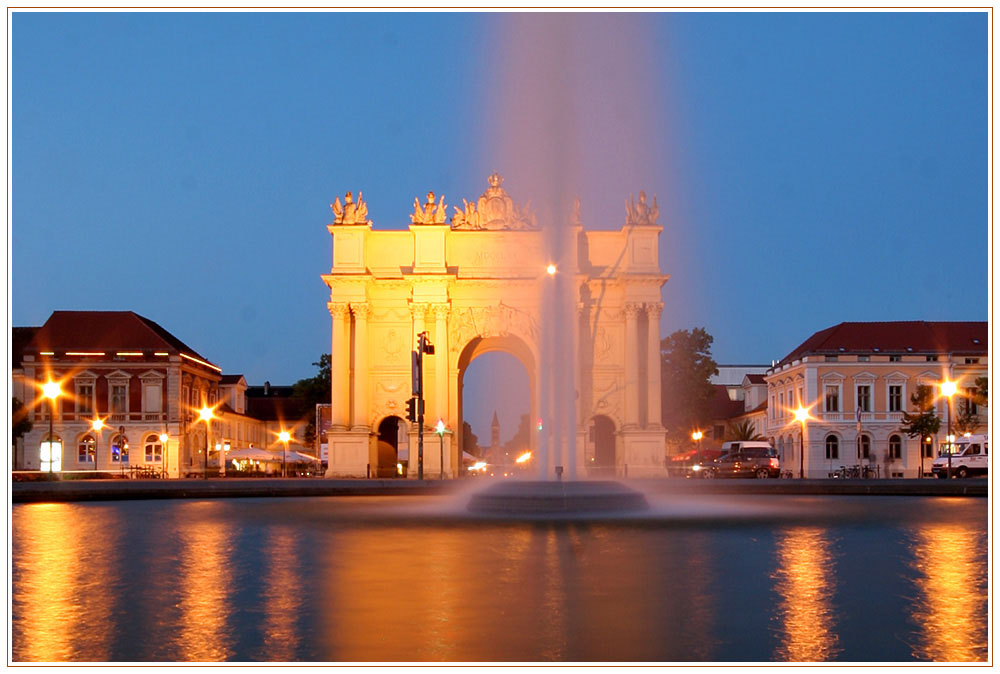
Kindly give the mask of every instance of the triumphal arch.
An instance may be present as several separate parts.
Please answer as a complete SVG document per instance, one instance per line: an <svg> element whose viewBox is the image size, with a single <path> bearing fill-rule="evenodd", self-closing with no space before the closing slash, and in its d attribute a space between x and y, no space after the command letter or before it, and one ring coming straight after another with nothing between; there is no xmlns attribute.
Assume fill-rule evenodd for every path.
<svg viewBox="0 0 1000 674"><path fill-rule="evenodd" d="M333 240L333 268L321 277L330 288L332 408L328 444L328 477L391 476L404 462L390 435L394 427L408 443L408 474L416 475L416 428L405 420L406 401L411 397L411 354L419 334L426 331L436 352L424 358L425 427L442 420L451 432L462 428L462 390L465 371L475 358L492 351L504 351L518 358L529 374L532 419L539 418L540 336L543 325L539 288L552 270L544 236L549 223L539 223L529 205L517 205L502 186L503 178L494 172L483 195L448 214L444 199L429 192L422 203L416 198L408 230L375 231L361 192L333 203L334 222L327 226ZM629 196L620 230L585 230L580 222L578 201L567 227L572 245L560 261L558 274L570 274L577 321L575 355L576 475L664 476L665 432L661 423L659 348L662 285L668 280L658 265L658 206L641 192L638 201ZM423 457L426 475L460 476L463 464L462 433L431 434L429 429Z"/></svg>

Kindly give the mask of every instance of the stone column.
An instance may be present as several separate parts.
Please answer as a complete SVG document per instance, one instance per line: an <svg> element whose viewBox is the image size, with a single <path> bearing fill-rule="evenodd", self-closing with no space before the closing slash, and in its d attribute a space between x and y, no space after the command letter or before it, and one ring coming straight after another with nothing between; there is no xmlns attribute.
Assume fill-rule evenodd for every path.
<svg viewBox="0 0 1000 674"><path fill-rule="evenodd" d="M661 367L659 322L663 307L663 303L648 303L646 307L648 325L647 382L647 399L648 403L647 426L653 429L658 429L662 427L661 390Z"/></svg>
<svg viewBox="0 0 1000 674"><path fill-rule="evenodd" d="M639 400L638 343L638 316L640 309L639 305L630 303L625 305L624 309L625 317L625 342L624 346L626 366L625 397L625 427L636 428L639 422Z"/></svg>
<svg viewBox="0 0 1000 674"><path fill-rule="evenodd" d="M354 393L353 430L369 430L368 405L369 370L368 355L368 325L369 305L365 303L350 303L355 322L355 333L354 342L355 346L354 361Z"/></svg>
<svg viewBox="0 0 1000 674"><path fill-rule="evenodd" d="M435 415L449 425L453 422L449 417L448 392L448 364L449 356L447 331L448 327L449 304L433 304L435 323L435 337L434 341L435 351L434 359L435 379Z"/></svg>
<svg viewBox="0 0 1000 674"><path fill-rule="evenodd" d="M349 425L349 402L350 398L349 381L349 353L350 349L349 326L349 308L347 303L341 303L329 302L328 307L332 317L331 366L331 425L334 430L346 430Z"/></svg>

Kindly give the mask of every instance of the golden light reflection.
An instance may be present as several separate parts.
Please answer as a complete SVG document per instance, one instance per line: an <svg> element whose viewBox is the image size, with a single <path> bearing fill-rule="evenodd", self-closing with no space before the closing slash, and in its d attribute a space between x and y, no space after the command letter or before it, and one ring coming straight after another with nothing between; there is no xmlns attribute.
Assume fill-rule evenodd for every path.
<svg viewBox="0 0 1000 674"><path fill-rule="evenodd" d="M110 643L113 631L105 629L87 629L95 625L107 625L111 623L113 594L111 574L118 564L114 538L114 527L109 527L106 512L96 521L85 517L88 510L69 504L20 505L14 512L13 532L15 553L12 559L16 590L14 594L12 614L18 617L12 633L12 649L18 660L27 662L106 661L111 658Z"/></svg>
<svg viewBox="0 0 1000 674"><path fill-rule="evenodd" d="M838 635L834 631L833 610L831 599L833 591L832 582L835 577L829 542L823 529L817 528L794 528L779 534L775 577L776 583L775 590L781 598L778 613L781 623L780 642L775 656L777 660L796 662L818 662L830 660L839 652Z"/></svg>
<svg viewBox="0 0 1000 674"><path fill-rule="evenodd" d="M302 607L302 588L305 584L297 571L298 563L295 531L283 527L272 529L264 553L267 559L267 569L262 580L266 599L263 631L265 639L258 657L261 661L286 662L294 660L299 647L300 634L296 628L296 619Z"/></svg>
<svg viewBox="0 0 1000 674"><path fill-rule="evenodd" d="M955 524L928 524L916 532L913 548L914 565L919 572L916 581L921 596L913 605L913 618L921 630L913 652L916 659L938 662L973 662L986 660L988 652L987 564L982 561L986 548L986 537L969 528Z"/></svg>
<svg viewBox="0 0 1000 674"><path fill-rule="evenodd" d="M229 581L226 574L231 534L231 528L223 521L201 516L194 509L210 508L212 503L192 503L189 507L193 509L184 527L180 528L181 556L178 583L182 590L180 608L181 660L191 662L214 662L226 660L232 655L232 646L219 636L231 610L228 594Z"/></svg>

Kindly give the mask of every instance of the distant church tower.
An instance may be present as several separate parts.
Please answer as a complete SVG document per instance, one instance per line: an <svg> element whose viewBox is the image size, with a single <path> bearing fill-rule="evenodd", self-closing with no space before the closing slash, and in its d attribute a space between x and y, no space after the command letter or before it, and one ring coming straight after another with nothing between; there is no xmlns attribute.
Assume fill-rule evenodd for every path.
<svg viewBox="0 0 1000 674"><path fill-rule="evenodd" d="M494 457L499 458L501 449L500 446L500 425L496 411L495 411L491 426L491 434L490 447L491 453Z"/></svg>

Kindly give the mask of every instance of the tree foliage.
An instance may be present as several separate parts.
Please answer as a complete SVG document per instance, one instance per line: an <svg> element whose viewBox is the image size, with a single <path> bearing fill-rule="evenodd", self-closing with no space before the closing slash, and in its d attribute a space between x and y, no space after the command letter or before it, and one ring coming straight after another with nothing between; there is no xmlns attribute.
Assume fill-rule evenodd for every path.
<svg viewBox="0 0 1000 674"><path fill-rule="evenodd" d="M23 436L32 430L32 423L29 418L28 414L28 410L20 400L16 397L12 397L12 410L11 414L12 432L12 437L15 439Z"/></svg>
<svg viewBox="0 0 1000 674"><path fill-rule="evenodd" d="M923 438L935 435L940 428L941 422L934 409L934 393L931 387L924 385L919 385L911 397L914 413L904 412L901 430L912 438L920 438L921 477L923 474L923 461L924 457L923 446Z"/></svg>
<svg viewBox="0 0 1000 674"><path fill-rule="evenodd" d="M989 378L986 376L976 378L975 383L976 387L974 390L974 402L978 405L988 407L989 403L989 392L988 394Z"/></svg>
<svg viewBox="0 0 1000 674"><path fill-rule="evenodd" d="M476 434L472 432L471 426L467 421L463 421L461 450L477 457L481 457L481 449L478 444L478 438Z"/></svg>
<svg viewBox="0 0 1000 674"><path fill-rule="evenodd" d="M714 339L702 327L691 330L679 330L661 340L661 354L662 402L663 422L668 431L674 438L689 437L691 430L702 426L710 420L714 389L710 381L711 376L718 374L717 363L711 358L711 345Z"/></svg>
<svg viewBox="0 0 1000 674"><path fill-rule="evenodd" d="M293 386L292 397L301 401L306 408L315 409L316 404L326 404L331 402L331 359L330 354L322 354L318 362L311 363L319 369L318 373L313 377L298 380ZM303 441L308 445L314 442L316 432L314 415L310 415L310 419L303 433Z"/></svg>
<svg viewBox="0 0 1000 674"><path fill-rule="evenodd" d="M731 423L727 426L726 433L726 439L734 441L752 441L765 440L766 438L757 433L755 424L750 420L745 420L736 424Z"/></svg>

